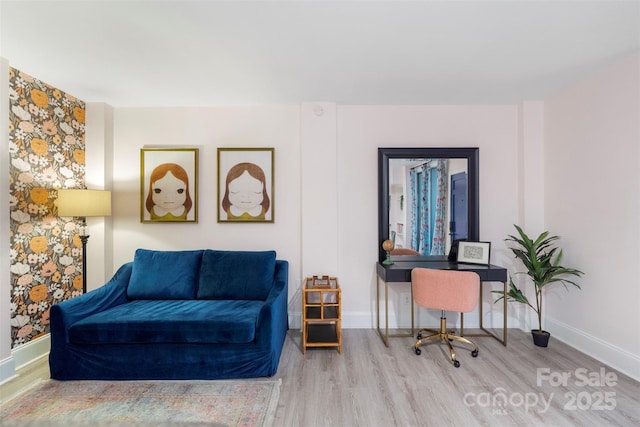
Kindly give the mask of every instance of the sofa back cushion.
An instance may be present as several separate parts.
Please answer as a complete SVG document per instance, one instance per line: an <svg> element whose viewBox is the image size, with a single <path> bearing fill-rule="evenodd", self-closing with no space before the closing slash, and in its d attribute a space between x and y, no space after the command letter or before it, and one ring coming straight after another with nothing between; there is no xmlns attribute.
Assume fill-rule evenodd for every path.
<svg viewBox="0 0 640 427"><path fill-rule="evenodd" d="M276 251L231 251L205 250L203 255L197 294L197 299L231 299L254 300L266 300L274 281Z"/></svg>
<svg viewBox="0 0 640 427"><path fill-rule="evenodd" d="M183 251L158 251L138 249L135 254L131 276L127 290L127 296L131 299L194 299L196 294L203 250Z"/></svg>

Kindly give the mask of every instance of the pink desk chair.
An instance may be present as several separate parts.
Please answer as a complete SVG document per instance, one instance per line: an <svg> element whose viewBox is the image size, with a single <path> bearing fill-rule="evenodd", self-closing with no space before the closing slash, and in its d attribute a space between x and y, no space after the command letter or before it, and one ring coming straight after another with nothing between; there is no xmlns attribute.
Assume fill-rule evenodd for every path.
<svg viewBox="0 0 640 427"><path fill-rule="evenodd" d="M479 350L478 346L471 340L447 332L445 311L459 312L466 313L474 310L478 303L480 279L477 273L471 272L418 268L414 268L411 273L413 298L418 305L425 308L441 310L440 331L436 333L423 338L422 333L425 329L421 329L418 333L414 348L417 355L421 354L420 346L431 340L441 339L448 345L452 362L455 367L459 367L460 363L456 358L455 351L450 341L458 341L470 345L474 348L471 352L472 357L477 357Z"/></svg>

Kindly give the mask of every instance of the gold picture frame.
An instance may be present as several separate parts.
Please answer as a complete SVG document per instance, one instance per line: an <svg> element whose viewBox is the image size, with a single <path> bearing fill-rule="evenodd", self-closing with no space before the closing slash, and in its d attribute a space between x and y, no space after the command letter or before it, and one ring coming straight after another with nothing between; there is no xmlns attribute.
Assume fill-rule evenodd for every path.
<svg viewBox="0 0 640 427"><path fill-rule="evenodd" d="M217 219L218 223L233 222L254 222L273 223L275 215L274 180L274 148L218 148L217 153L218 185L218 210Z"/></svg>
<svg viewBox="0 0 640 427"><path fill-rule="evenodd" d="M145 223L156 223L177 222L198 223L198 181L198 148L142 148L140 156L141 173L140 186L140 222Z"/></svg>

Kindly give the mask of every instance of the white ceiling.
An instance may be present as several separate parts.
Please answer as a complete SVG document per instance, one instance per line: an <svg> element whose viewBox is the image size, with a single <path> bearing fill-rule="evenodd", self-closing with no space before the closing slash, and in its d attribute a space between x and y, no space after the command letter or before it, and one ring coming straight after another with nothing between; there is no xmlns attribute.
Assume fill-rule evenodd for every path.
<svg viewBox="0 0 640 427"><path fill-rule="evenodd" d="M327 101L345 104L444 104L511 103L545 98L559 89L640 48L640 1L631 1L385 1L139 1L0 1L0 56L9 60L9 64L88 102L105 102L113 106L184 106L298 103L308 101Z"/></svg>

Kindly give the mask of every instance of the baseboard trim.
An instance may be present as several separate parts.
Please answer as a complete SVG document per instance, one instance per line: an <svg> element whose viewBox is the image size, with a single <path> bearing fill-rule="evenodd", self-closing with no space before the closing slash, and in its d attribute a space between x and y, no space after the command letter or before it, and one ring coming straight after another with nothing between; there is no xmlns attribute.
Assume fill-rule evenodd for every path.
<svg viewBox="0 0 640 427"><path fill-rule="evenodd" d="M346 329L371 329L375 327L375 317L372 317L369 312L351 312L343 314L342 327Z"/></svg>
<svg viewBox="0 0 640 427"><path fill-rule="evenodd" d="M639 382L640 380L640 356L637 355L592 335L552 318L545 318L545 329L552 333L553 336L574 348L604 363Z"/></svg>
<svg viewBox="0 0 640 427"><path fill-rule="evenodd" d="M377 326L377 319L375 313L361 311L359 312L352 311L348 312L343 312L341 325L343 329L375 329ZM431 328L438 328L440 313L432 310L429 317L424 312L421 316L416 312L416 326ZM400 317L391 312L389 314L389 328L394 329L399 328L404 329L410 327L410 315ZM289 312L289 328L293 330L297 329L301 329L302 321L302 316L301 312ZM473 313L470 315L465 316L465 328L479 328L479 323L477 313ZM485 327L490 328L502 328L502 318L500 317L500 322L485 319ZM449 316L453 326L459 327L460 321L460 315L452 312ZM384 318L380 319L381 327L384 327ZM499 326L495 326L496 322Z"/></svg>
<svg viewBox="0 0 640 427"><path fill-rule="evenodd" d="M15 359L11 356L10 356L0 361L0 385L1 385L10 380L16 377Z"/></svg>
<svg viewBox="0 0 640 427"><path fill-rule="evenodd" d="M51 347L50 336L51 335L47 334L43 336L31 341L12 350L12 356L14 357L16 370L32 362L41 357L46 356L49 352Z"/></svg>
<svg viewBox="0 0 640 427"><path fill-rule="evenodd" d="M46 357L50 350L50 335L48 334L43 336L15 348L11 350L11 356L1 361L0 362L0 385L16 377L18 370L42 357Z"/></svg>

